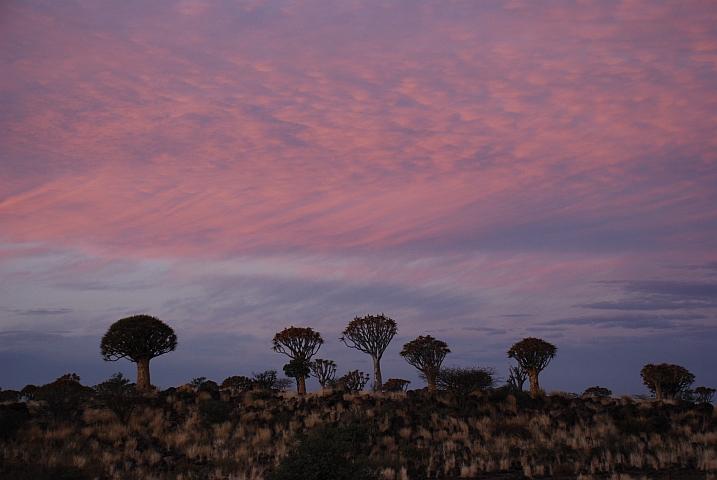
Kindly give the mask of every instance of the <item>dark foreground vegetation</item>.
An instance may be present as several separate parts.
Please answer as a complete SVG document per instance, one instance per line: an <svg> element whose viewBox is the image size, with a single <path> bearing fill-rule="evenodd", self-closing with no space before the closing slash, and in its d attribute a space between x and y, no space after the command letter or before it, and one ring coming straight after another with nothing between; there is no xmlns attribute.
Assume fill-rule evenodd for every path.
<svg viewBox="0 0 717 480"><path fill-rule="evenodd" d="M240 376L226 381L223 387L203 379L180 387L137 394L120 375L93 389L80 385L78 376L66 375L51 385L23 391L23 402L7 401L0 406L0 479L357 479L492 478L510 479L542 477L636 479L644 478L714 478L717 471L717 417L711 404L674 400L660 401L627 397L579 396L560 393L532 396L508 387L466 393L429 389L383 393L352 393L337 390L303 395L262 388Z"/></svg>

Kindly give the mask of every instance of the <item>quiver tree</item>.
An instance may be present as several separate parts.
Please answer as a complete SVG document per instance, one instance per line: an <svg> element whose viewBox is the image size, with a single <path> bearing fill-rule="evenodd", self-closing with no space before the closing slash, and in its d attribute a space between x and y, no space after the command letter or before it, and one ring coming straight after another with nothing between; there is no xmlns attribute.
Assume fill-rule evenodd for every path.
<svg viewBox="0 0 717 480"><path fill-rule="evenodd" d="M445 357L450 352L447 343L436 339L429 335L427 336L421 336L405 344L400 354L408 363L418 369L426 379L428 385L429 391L436 392L436 376Z"/></svg>
<svg viewBox="0 0 717 480"><path fill-rule="evenodd" d="M137 363L138 372L136 385L137 391L147 391L151 388L149 364L151 359L175 350L177 346L177 337L173 329L157 318L149 315L136 315L121 319L110 326L108 330L102 338L100 348L104 361L116 361L122 358L127 358L131 361Z"/></svg>
<svg viewBox="0 0 717 480"><path fill-rule="evenodd" d="M291 326L276 334L272 341L273 345L272 349L277 352L282 353L295 360L300 360L308 363L313 355L317 352L324 341L319 333L310 328L303 328ZM299 394L306 394L305 376L297 378L297 389Z"/></svg>
<svg viewBox="0 0 717 480"><path fill-rule="evenodd" d="M378 392L382 391L382 379L380 367L380 361L385 350L390 342L397 332L397 326L395 321L382 313L376 316L370 315L363 317L355 317L342 333L340 340L346 344L349 348L354 348L362 352L370 355L374 364L374 390Z"/></svg>
<svg viewBox="0 0 717 480"><path fill-rule="evenodd" d="M323 392L327 387L335 378L337 366L332 360L317 359L309 363L310 370L314 377L316 377L320 384Z"/></svg>
<svg viewBox="0 0 717 480"><path fill-rule="evenodd" d="M682 366L663 363L658 365L648 364L643 367L640 374L643 379L644 385L655 395L657 400L661 400L665 397L669 399L674 399L677 394L688 389L695 380L695 376Z"/></svg>
<svg viewBox="0 0 717 480"><path fill-rule="evenodd" d="M309 363L305 360L301 359L292 359L290 362L283 366L283 370L286 376L295 379L297 384L297 390L299 390L299 386L302 381L309 377L310 373Z"/></svg>
<svg viewBox="0 0 717 480"><path fill-rule="evenodd" d="M530 383L530 393L531 397L535 398L539 395L540 389L538 378L539 373L543 370L556 355L557 349L554 345L541 339L530 337L522 340L514 344L507 352L509 358L514 358L518 363L519 367L527 373Z"/></svg>

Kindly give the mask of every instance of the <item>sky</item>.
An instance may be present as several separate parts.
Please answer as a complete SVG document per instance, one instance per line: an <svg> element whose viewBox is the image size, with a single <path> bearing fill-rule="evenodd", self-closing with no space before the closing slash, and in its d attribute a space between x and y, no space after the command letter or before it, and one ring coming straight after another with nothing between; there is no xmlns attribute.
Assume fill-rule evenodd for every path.
<svg viewBox="0 0 717 480"><path fill-rule="evenodd" d="M335 360L340 374L356 369L372 374L371 358L340 343L341 332L354 317L383 313L398 322L398 332L382 359L383 377L411 379L411 389L426 385L399 355L403 343L427 334L449 343L445 366L494 367L503 382L508 375L507 349L522 338L538 337L557 345L557 356L540 376L543 389L578 393L597 384L620 394L648 394L638 373L645 363L679 363L696 376L695 386L717 387L717 6L713 1L557 1L275 0L115 2L10 0L0 2L0 387L18 389L74 372L91 386L120 371L135 379L136 367L130 361L104 362L98 350L101 337L117 319L142 313L158 317L174 328L180 340L177 350L151 361L152 382L164 389L203 376L221 383L225 377L282 368L289 358L270 350L274 334L291 325L319 330L325 341L316 357Z"/></svg>

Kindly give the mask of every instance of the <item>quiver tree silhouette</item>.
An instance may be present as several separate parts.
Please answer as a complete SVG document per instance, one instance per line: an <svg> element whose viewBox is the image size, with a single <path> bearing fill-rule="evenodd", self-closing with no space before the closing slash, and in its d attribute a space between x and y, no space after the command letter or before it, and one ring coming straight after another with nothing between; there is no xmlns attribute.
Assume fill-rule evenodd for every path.
<svg viewBox="0 0 717 480"><path fill-rule="evenodd" d="M378 392L382 391L382 379L380 367L380 361L385 350L390 342L397 332L397 326L395 321L382 313L376 316L370 315L363 317L355 317L342 333L340 340L346 344L349 348L353 348L370 355L374 364L374 390Z"/></svg>
<svg viewBox="0 0 717 480"><path fill-rule="evenodd" d="M110 326L108 330L102 338L100 348L104 361L116 361L122 358L127 358L131 361L137 363L138 368L136 387L141 393L151 389L149 364L151 359L175 350L177 346L177 336L172 328L157 318L149 315L136 315L121 319Z"/></svg>
<svg viewBox="0 0 717 480"><path fill-rule="evenodd" d="M427 336L421 336L405 344L400 354L408 363L418 369L426 379L430 393L436 391L436 377L440 369L440 367L447 354L450 353L447 343L436 339L429 335Z"/></svg>
<svg viewBox="0 0 717 480"><path fill-rule="evenodd" d="M309 377L310 373L309 363L305 360L301 359L292 359L290 362L283 366L283 370L286 376L295 379L297 384L297 391L299 390L299 386L301 381L305 381L305 379Z"/></svg>
<svg viewBox="0 0 717 480"><path fill-rule="evenodd" d="M650 364L645 365L640 372L644 385L655 395L657 400L661 400L665 397L668 399L674 399L676 395L687 390L695 380L695 376L682 366L671 364L663 363L658 365Z"/></svg>
<svg viewBox="0 0 717 480"><path fill-rule="evenodd" d="M322 391L326 390L327 386L335 380L337 365L331 360L317 359L309 363L309 367L312 374L319 381Z"/></svg>
<svg viewBox="0 0 717 480"><path fill-rule="evenodd" d="M556 355L557 349L554 345L541 339L532 337L528 337L514 344L507 352L509 358L514 358L518 363L519 367L523 369L528 375L530 383L530 395L534 398L538 397L540 393L540 388L538 378L539 373L543 370Z"/></svg>
<svg viewBox="0 0 717 480"><path fill-rule="evenodd" d="M324 341L319 333L310 328L293 327L292 326L277 333L272 341L273 345L272 349L277 352L285 354L294 360L300 360L308 363L313 355L315 355ZM305 376L297 378L297 389L299 394L306 394Z"/></svg>

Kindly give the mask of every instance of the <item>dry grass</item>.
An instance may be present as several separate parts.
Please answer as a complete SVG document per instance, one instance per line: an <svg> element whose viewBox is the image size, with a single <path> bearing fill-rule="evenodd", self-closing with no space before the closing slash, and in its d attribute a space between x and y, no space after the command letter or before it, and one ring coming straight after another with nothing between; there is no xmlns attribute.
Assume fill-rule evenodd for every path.
<svg viewBox="0 0 717 480"><path fill-rule="evenodd" d="M98 478L175 480L191 478L199 471L207 478L260 479L288 453L298 436L329 422L344 424L359 421L370 425L370 457L385 480L434 477L469 478L502 472L530 478L557 475L616 480L632 479L625 474L628 469L661 471L688 469L703 471L706 479L717 474L717 420L716 415L694 410L684 404L618 399L577 399L559 392L536 401L509 395L501 400L491 400L487 395L470 397L468 410L410 392L372 396L325 392L300 397L292 392L278 395L197 392L187 385L157 396L133 414L128 425L121 425L110 411L95 407L86 409L82 418L73 422L54 422L37 415L10 439L0 443L2 459L49 467L60 465L76 467ZM205 406L230 405L227 414L210 421Z"/></svg>

